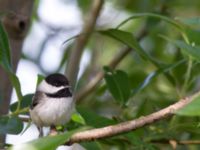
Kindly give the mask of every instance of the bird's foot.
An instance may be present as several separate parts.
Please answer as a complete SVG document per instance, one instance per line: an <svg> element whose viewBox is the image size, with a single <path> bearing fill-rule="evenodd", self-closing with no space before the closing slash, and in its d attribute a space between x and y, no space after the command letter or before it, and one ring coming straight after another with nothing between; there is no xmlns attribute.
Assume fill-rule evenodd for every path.
<svg viewBox="0 0 200 150"><path fill-rule="evenodd" d="M51 126L50 127L50 131L49 135L52 136L54 136L58 134L58 133L55 126L53 125Z"/></svg>

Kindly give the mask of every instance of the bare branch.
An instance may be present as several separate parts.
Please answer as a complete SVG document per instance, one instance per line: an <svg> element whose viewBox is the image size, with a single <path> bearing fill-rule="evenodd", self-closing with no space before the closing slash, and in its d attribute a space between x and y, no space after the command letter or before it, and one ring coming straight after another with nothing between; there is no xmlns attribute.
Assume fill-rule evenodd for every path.
<svg viewBox="0 0 200 150"><path fill-rule="evenodd" d="M93 77L90 81L85 87L75 94L75 99L77 102L84 99L88 94L89 96L89 93L91 93L102 79L104 77L104 73L105 72L101 71L97 73L95 77ZM126 49L121 50L119 54L117 54L109 64L108 66L111 68L115 68L132 49L128 47L124 48Z"/></svg>
<svg viewBox="0 0 200 150"><path fill-rule="evenodd" d="M200 140L181 140L169 139L171 140L166 139L163 139L159 140L153 140L149 142L158 143L165 144L176 143L174 145L178 146L177 145L177 144L182 145L191 145L200 144Z"/></svg>
<svg viewBox="0 0 200 150"><path fill-rule="evenodd" d="M75 42L73 48L72 48L70 56L68 62L65 74L66 74L70 81L73 88L75 87L76 79L77 81L77 76L79 68L79 65L82 53L94 28L96 23L97 17L99 16L100 12L101 9L103 4L103 0L94 0L92 6L91 11L90 11L84 26L80 35Z"/></svg>
<svg viewBox="0 0 200 150"><path fill-rule="evenodd" d="M198 140L182 140L184 141L179 141L176 143L184 145L195 144L200 144L200 141Z"/></svg>
<svg viewBox="0 0 200 150"><path fill-rule="evenodd" d="M100 128L93 129L76 133L72 136L69 142L66 143L68 144L77 143L83 141L89 141L98 139L108 137L114 136L119 134L128 132L156 122L172 115L178 110L184 107L190 103L191 101L195 99L195 97L200 95L200 92L190 97L185 98L180 100L176 103L169 106L161 110L151 114L144 117L139 118L134 120L129 121L120 123L115 125L112 125Z"/></svg>
<svg viewBox="0 0 200 150"><path fill-rule="evenodd" d="M87 85L75 94L75 99L78 103L81 99L82 100L90 94L88 93L91 93L99 83L102 79L104 75L103 71L101 71L97 73L95 77L89 81ZM109 67L114 69L132 50L132 48L128 47L126 47L121 50L120 51L110 62L108 65ZM139 34L137 39L140 40L145 36L147 32L146 33L146 28L143 28Z"/></svg>
<svg viewBox="0 0 200 150"><path fill-rule="evenodd" d="M21 121L26 122L28 122L32 119L28 116L18 116Z"/></svg>

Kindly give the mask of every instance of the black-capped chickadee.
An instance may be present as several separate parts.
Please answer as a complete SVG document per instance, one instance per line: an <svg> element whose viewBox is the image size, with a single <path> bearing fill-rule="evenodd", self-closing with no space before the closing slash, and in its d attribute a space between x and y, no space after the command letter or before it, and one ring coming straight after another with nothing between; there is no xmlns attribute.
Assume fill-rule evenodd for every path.
<svg viewBox="0 0 200 150"><path fill-rule="evenodd" d="M57 74L52 74L48 76L41 82L37 88L34 97L33 95L32 103L30 107L30 115L32 120L37 126L39 130L40 134L41 137L42 135L42 127L50 126L63 125L70 120L71 114L74 108L74 105L73 98L69 83L67 79L64 75L56 73Z"/></svg>

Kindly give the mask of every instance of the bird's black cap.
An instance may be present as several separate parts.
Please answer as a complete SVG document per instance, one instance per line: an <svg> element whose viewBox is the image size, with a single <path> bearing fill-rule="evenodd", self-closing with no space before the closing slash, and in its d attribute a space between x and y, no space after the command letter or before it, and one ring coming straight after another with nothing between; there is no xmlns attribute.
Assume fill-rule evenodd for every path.
<svg viewBox="0 0 200 150"><path fill-rule="evenodd" d="M45 80L48 84L58 87L61 86L65 86L69 85L69 83L67 79L64 75L57 73L53 74L52 74L46 77Z"/></svg>

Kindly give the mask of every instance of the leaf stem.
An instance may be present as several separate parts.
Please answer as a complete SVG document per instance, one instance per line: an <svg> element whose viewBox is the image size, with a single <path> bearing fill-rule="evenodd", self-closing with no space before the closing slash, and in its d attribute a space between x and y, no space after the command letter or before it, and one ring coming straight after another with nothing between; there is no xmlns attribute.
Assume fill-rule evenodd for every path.
<svg viewBox="0 0 200 150"><path fill-rule="evenodd" d="M188 85L191 73L193 61L191 57L190 57L188 61L187 70L185 76L185 78L183 86L181 92L181 96L184 96Z"/></svg>
<svg viewBox="0 0 200 150"><path fill-rule="evenodd" d="M20 109L18 111L18 109L14 112L8 115L11 116L16 116L22 113L25 113L29 111L29 107L24 107L26 108Z"/></svg>

